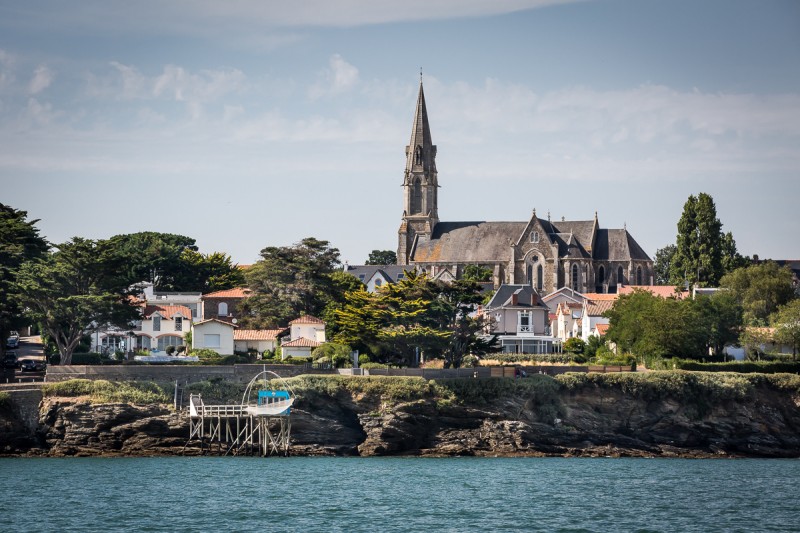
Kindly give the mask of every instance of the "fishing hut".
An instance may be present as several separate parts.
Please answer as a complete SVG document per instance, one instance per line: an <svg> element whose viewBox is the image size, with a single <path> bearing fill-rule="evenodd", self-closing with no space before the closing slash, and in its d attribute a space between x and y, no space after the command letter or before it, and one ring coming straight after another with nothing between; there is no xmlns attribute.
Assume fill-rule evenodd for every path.
<svg viewBox="0 0 800 533"><path fill-rule="evenodd" d="M190 435L187 445L193 442L198 442L205 453L217 453L223 455L288 455L291 427L291 407L296 397L286 381L273 372L264 370L255 376L247 385L240 404L220 405L206 405L199 394L191 394L189 403Z"/></svg>

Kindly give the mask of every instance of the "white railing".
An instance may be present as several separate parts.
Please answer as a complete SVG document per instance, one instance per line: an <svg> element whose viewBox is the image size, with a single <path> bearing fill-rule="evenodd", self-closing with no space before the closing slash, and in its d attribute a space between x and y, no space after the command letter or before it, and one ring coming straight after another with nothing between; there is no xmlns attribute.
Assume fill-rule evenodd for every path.
<svg viewBox="0 0 800 533"><path fill-rule="evenodd" d="M533 333L533 327L530 325L518 325L518 333Z"/></svg>

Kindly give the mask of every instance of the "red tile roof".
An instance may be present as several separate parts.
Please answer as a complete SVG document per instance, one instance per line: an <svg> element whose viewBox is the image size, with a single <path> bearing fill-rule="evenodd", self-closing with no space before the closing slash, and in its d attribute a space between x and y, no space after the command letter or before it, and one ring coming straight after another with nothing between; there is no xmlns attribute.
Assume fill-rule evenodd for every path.
<svg viewBox="0 0 800 533"><path fill-rule="evenodd" d="M281 345L283 347L310 347L314 348L322 345L323 343L313 340L307 339L301 336L300 338L286 342Z"/></svg>
<svg viewBox="0 0 800 533"><path fill-rule="evenodd" d="M324 324L324 321L318 318L314 317L310 315L305 315L293 320L289 323L290 325L297 324Z"/></svg>
<svg viewBox="0 0 800 533"><path fill-rule="evenodd" d="M598 301L607 300L616 300L619 295L612 293L605 294L607 293L583 293L584 297L590 300Z"/></svg>
<svg viewBox="0 0 800 533"><path fill-rule="evenodd" d="M231 289L217 291L205 294L201 297L204 299L211 298L245 298L249 296L251 292L250 289L240 287Z"/></svg>
<svg viewBox="0 0 800 533"><path fill-rule="evenodd" d="M179 314L188 319L192 319L192 312L188 307L179 305L166 305L162 306L158 305L148 305L143 308L143 313L144 318L150 318L153 314L157 312L166 319L172 319L175 315Z"/></svg>
<svg viewBox="0 0 800 533"><path fill-rule="evenodd" d="M605 335L609 327L609 324L596 324L595 328L596 328L597 333L601 335Z"/></svg>
<svg viewBox="0 0 800 533"><path fill-rule="evenodd" d="M678 287L669 285L662 286L652 285L642 285L638 286L634 285L621 285L618 290L619 294L628 294L632 293L636 290L643 290L649 292L654 295L664 298L670 297L674 297L678 299L683 299L687 294L679 285Z"/></svg>
<svg viewBox="0 0 800 533"><path fill-rule="evenodd" d="M248 340L259 341L274 340L282 333L286 331L285 329L263 330L253 330L243 329L243 330L234 330L234 340Z"/></svg>
<svg viewBox="0 0 800 533"><path fill-rule="evenodd" d="M615 304L615 299L611 300L607 299L597 301L594 300L587 302L587 314L590 316L600 316L606 311L610 310Z"/></svg>

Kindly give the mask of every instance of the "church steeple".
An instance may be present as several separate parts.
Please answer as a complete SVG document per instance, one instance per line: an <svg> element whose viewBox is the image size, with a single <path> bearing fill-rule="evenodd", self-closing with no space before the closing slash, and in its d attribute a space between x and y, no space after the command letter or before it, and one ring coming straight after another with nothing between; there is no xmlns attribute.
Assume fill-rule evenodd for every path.
<svg viewBox="0 0 800 533"><path fill-rule="evenodd" d="M432 140L421 77L410 141L406 148L406 161L403 184L404 196L404 206L403 219L399 233L398 264L408 264L413 252L413 245L416 240L429 238L438 221L438 180L435 160L437 149Z"/></svg>

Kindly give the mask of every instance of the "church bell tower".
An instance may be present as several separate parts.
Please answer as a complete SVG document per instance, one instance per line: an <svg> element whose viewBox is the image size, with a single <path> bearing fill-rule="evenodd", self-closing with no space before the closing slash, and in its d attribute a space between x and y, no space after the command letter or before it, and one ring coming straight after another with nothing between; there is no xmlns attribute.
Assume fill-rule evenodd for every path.
<svg viewBox="0 0 800 533"><path fill-rule="evenodd" d="M432 143L421 78L410 142L406 149L406 161L403 185L404 210L401 225L398 233L399 239L397 258L399 265L409 265L415 241L429 239L438 221L438 184L435 160L437 148Z"/></svg>

